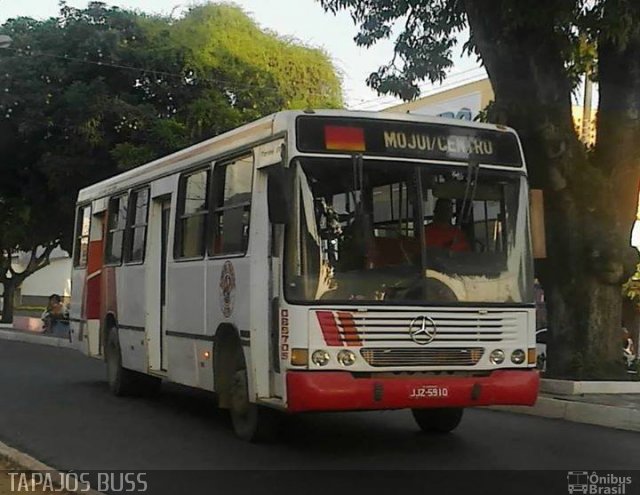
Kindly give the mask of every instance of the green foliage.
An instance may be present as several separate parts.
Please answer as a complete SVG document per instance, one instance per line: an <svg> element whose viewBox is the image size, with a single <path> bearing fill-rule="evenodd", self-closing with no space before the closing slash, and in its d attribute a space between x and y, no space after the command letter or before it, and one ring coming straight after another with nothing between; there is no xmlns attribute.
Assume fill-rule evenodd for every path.
<svg viewBox="0 0 640 495"><path fill-rule="evenodd" d="M466 22L462 2L458 0L412 0L408 1L386 0L318 0L325 10L335 13L340 10L349 10L355 23L359 25L360 30L354 40L358 45L368 47L383 39L390 38L395 27L401 25L400 32L395 40L394 55L391 61L370 75L367 82L372 88L380 93L388 93L407 100L417 97L420 93L417 82L426 79L435 82L441 82L445 77L447 69L452 67L452 49L457 41L455 37L464 27Z"/></svg>
<svg viewBox="0 0 640 495"><path fill-rule="evenodd" d="M622 286L622 290L623 296L627 297L637 305L639 312L640 310L640 264L637 264L636 271L632 277Z"/></svg>
<svg viewBox="0 0 640 495"><path fill-rule="evenodd" d="M210 4L195 7L178 20L127 11L94 1L82 10L62 4L59 16L42 21L26 18L10 19L0 27L0 33L12 37L11 48L0 50L0 220L0 252L24 249L58 238L70 250L75 198L79 189L87 185L278 110L289 108L342 106L340 79L326 53L261 30L242 10L234 6Z"/></svg>
<svg viewBox="0 0 640 495"><path fill-rule="evenodd" d="M415 99L420 93L418 83L426 79L432 82L441 82L453 64L452 51L461 33L469 27L467 14L468 4L460 0L317 0L329 12L348 11L359 30L354 40L359 46L368 47L383 39L394 38L394 54L392 60L370 75L366 82L381 94L391 94L406 100ZM627 0L602 0L594 2L585 0L523 2L519 0L493 0L491 4L485 3L482 7L500 12L499 27L504 37L518 32L524 37L547 30L547 41L551 41L564 61L567 76L575 88L585 72L590 73L593 80L597 80L596 48L597 40L604 33L622 48L640 29L635 20L640 3ZM464 47L468 53L475 53L481 57L472 29ZM539 48L539 43L532 38L532 50Z"/></svg>

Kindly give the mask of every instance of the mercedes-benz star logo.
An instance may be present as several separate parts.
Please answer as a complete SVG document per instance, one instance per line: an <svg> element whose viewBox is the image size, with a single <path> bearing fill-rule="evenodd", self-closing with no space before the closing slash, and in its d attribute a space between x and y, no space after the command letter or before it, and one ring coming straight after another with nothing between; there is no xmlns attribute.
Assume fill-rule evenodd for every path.
<svg viewBox="0 0 640 495"><path fill-rule="evenodd" d="M410 338L416 343L420 345L425 345L433 341L437 332L437 327L433 319L427 316L419 316L414 318L410 324L409 331Z"/></svg>

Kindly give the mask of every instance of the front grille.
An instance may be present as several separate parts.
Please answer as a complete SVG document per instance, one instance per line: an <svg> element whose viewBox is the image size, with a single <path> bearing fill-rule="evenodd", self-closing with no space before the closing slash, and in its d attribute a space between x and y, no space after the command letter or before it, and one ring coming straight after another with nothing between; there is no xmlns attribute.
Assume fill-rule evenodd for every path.
<svg viewBox="0 0 640 495"><path fill-rule="evenodd" d="M360 312L339 312L334 315L337 328L337 338L340 343L365 345L369 344L378 345L414 344L410 336L410 326L417 316L425 315L430 317L438 328L432 343L436 345L440 343L480 344L517 342L520 326L524 327L526 322L524 313L510 313L493 310L481 313L477 311L464 312L426 311L411 313L378 312L374 311Z"/></svg>
<svg viewBox="0 0 640 495"><path fill-rule="evenodd" d="M359 350L362 356L368 364L374 367L415 366L473 366L480 360L485 350L479 347L471 348L366 348Z"/></svg>

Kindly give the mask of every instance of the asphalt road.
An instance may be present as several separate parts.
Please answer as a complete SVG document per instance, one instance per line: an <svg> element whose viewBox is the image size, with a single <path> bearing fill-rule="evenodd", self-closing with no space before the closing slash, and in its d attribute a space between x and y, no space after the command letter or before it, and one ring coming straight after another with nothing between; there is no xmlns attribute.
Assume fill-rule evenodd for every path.
<svg viewBox="0 0 640 495"><path fill-rule="evenodd" d="M0 440L28 453L46 463L63 470L248 469L545 469L565 470L586 469L637 469L640 456L640 434L593 426L487 410L468 410L460 428L450 435L430 436L419 433L408 411L306 415L290 418L280 444L254 445L237 440L232 433L226 415L215 408L208 394L169 384L154 398L117 398L110 395L104 379L104 364L70 350L0 340Z"/></svg>

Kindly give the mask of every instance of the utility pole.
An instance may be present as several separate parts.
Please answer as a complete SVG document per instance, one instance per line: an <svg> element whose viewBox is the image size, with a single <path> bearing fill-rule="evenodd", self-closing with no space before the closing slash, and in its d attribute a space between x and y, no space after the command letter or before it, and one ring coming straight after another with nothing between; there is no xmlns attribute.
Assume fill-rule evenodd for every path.
<svg viewBox="0 0 640 495"><path fill-rule="evenodd" d="M592 96L593 84L590 78L590 68L585 73L584 95L583 104L582 127L581 133L583 143L588 144L589 143L590 133Z"/></svg>

